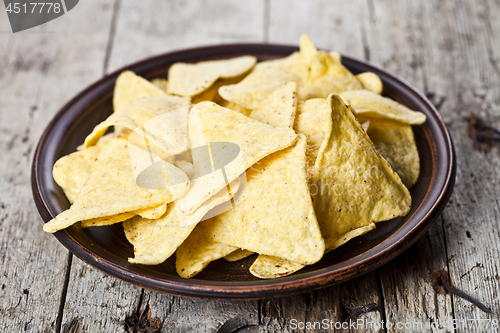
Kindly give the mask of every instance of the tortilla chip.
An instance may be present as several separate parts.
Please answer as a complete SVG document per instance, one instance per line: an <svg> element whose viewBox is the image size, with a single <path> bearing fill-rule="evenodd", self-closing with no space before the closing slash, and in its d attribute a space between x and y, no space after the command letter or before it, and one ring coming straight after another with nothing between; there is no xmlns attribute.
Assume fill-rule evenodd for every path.
<svg viewBox="0 0 500 333"><path fill-rule="evenodd" d="M333 94L327 99L331 104L333 125L321 146L315 165L312 183L315 187L315 191L313 199L315 210L322 233L325 239L343 234L354 229L407 214L411 207L411 197L409 192L387 162L376 151L368 136L354 116L350 108L339 95Z"/></svg>
<svg viewBox="0 0 500 333"><path fill-rule="evenodd" d="M122 108L124 106L146 97L163 95L167 94L163 90L147 80L137 75L131 71L126 70L122 72L117 78L115 85L113 97L113 108L115 112Z"/></svg>
<svg viewBox="0 0 500 333"><path fill-rule="evenodd" d="M286 127L291 128L294 122L297 105L296 97L297 85L295 82L289 82L276 90L262 101L262 103L250 113L249 117L274 127Z"/></svg>
<svg viewBox="0 0 500 333"><path fill-rule="evenodd" d="M233 262L241 260L253 254L254 252L242 249L237 249L224 257L224 259L230 262Z"/></svg>
<svg viewBox="0 0 500 333"><path fill-rule="evenodd" d="M136 214L131 212L129 213L125 213L102 217L86 220L81 222L81 226L84 228L92 227L105 226L111 225L125 221L129 219L130 219L136 215Z"/></svg>
<svg viewBox="0 0 500 333"><path fill-rule="evenodd" d="M176 269L179 276L187 278L192 277L203 270L210 262L224 257L238 249L235 247L219 243L209 240L206 236L204 226L204 222L202 222L196 226L196 227L185 241L178 247L176 254Z"/></svg>
<svg viewBox="0 0 500 333"><path fill-rule="evenodd" d="M394 171L398 173L404 185L409 189L413 187L419 178L420 168L420 163L418 151L411 126L393 120L380 118L369 118L370 124L367 133L376 149L379 154L386 159ZM369 119L363 116L359 118L363 120Z"/></svg>
<svg viewBox="0 0 500 333"><path fill-rule="evenodd" d="M338 52L332 51L329 52L330 55L336 62L341 63L341 56Z"/></svg>
<svg viewBox="0 0 500 333"><path fill-rule="evenodd" d="M264 255L259 255L255 261L250 268L250 273L255 276L262 279L272 279L287 276L305 267L305 265L298 263L293 262L282 258L272 256Z"/></svg>
<svg viewBox="0 0 500 333"><path fill-rule="evenodd" d="M318 51L314 44L308 35L304 34L303 34L300 39L300 54L302 58L302 60L305 64L309 64L314 56L318 53Z"/></svg>
<svg viewBox="0 0 500 333"><path fill-rule="evenodd" d="M306 152L307 164L308 179L311 179L318 152L324 139L332 125L332 119L331 115L332 111L331 107L326 99L311 99L304 102L300 102L298 105L293 129L298 133L301 133L305 135L307 140L307 148Z"/></svg>
<svg viewBox="0 0 500 333"><path fill-rule="evenodd" d="M167 91L168 80L163 78L154 78L156 79L152 79L151 82L153 84L157 87L159 88L166 93Z"/></svg>
<svg viewBox="0 0 500 333"><path fill-rule="evenodd" d="M325 98L331 93L338 93L353 90L362 89L362 85L350 71L339 62L334 59L329 53L322 51L318 51L312 58L309 64L309 73L304 87L298 90L299 99L304 100L312 98Z"/></svg>
<svg viewBox="0 0 500 333"><path fill-rule="evenodd" d="M356 78L360 81L364 88L377 94L382 94L383 90L383 84L380 78L377 74L370 72L366 72L356 75Z"/></svg>
<svg viewBox="0 0 500 333"><path fill-rule="evenodd" d="M357 90L355 91L349 91L341 93L340 95L344 100L349 101L357 116L365 115L363 116L379 117L391 119L410 125L419 125L424 123L426 119L425 114L412 110L401 104L391 99L379 95L373 92L366 90Z"/></svg>
<svg viewBox="0 0 500 333"><path fill-rule="evenodd" d="M225 188L211 198L206 202L191 215L183 215L176 207L176 202L168 205L167 212L160 219L152 220L144 219L137 216L132 220L131 224L124 225L128 234L127 239L133 239L134 251L134 258L129 258L129 262L138 264L153 265L160 264L170 257L176 250L186 239L197 225L211 209L230 200L238 190L240 182L237 178L230 186L229 191Z"/></svg>
<svg viewBox="0 0 500 333"><path fill-rule="evenodd" d="M325 239L325 246L326 248L325 253L329 252L343 245L353 238L363 235L376 228L375 223L371 223L366 226L357 228L338 236L334 236L327 239Z"/></svg>
<svg viewBox="0 0 500 333"><path fill-rule="evenodd" d="M158 206L173 200L170 190L145 189L136 185L131 166L127 139L116 138L101 146L97 158L90 171L89 177L80 191L72 206L44 225L44 230L51 233L65 228L79 221L125 213L141 209ZM165 177L163 173L157 173L154 182L159 183L165 183Z"/></svg>
<svg viewBox="0 0 500 333"><path fill-rule="evenodd" d="M222 166L224 169L216 168L210 173L203 172L204 176L193 181L186 195L177 202L178 208L184 214L190 214L194 211L213 194L217 192L235 179L256 162L274 152L292 145L296 139L296 134L292 129L284 128L274 128L251 119L236 112L219 106L211 102L202 102L193 107L189 116L189 133L192 147L199 147L211 142L229 143L237 145L240 150L238 156L230 161L224 162L225 155L219 157L212 152L211 159L218 158L219 162L213 162L212 168L216 165ZM198 162L194 161L196 171Z"/></svg>
<svg viewBox="0 0 500 333"><path fill-rule="evenodd" d="M189 97L194 96L206 90L220 78L230 78L238 76L250 70L256 64L256 58L252 56L242 56L230 59L218 60L200 62L195 64L183 63L176 63L169 68L167 92L170 94Z"/></svg>
<svg viewBox="0 0 500 333"><path fill-rule="evenodd" d="M54 180L63 190L70 203L74 202L79 193L89 176L92 164L99 154L100 148L98 147L92 147L92 148L79 151L70 154L62 157L55 162L52 172Z"/></svg>
<svg viewBox="0 0 500 333"><path fill-rule="evenodd" d="M128 219L122 223L122 225L124 229L124 233L128 241L133 245L135 244L135 231L132 219Z"/></svg>
<svg viewBox="0 0 500 333"><path fill-rule="evenodd" d="M249 75L238 84L224 86L219 89L219 94L226 100L232 102L245 108L253 110L270 94L277 89L288 82L292 81L297 82L299 90L303 77L307 77L308 65L304 63L299 52L295 52L289 56L281 59L265 61L258 63Z"/></svg>
<svg viewBox="0 0 500 333"><path fill-rule="evenodd" d="M295 145L273 154L263 159L246 171L247 183L245 191L241 194L244 198L238 201L235 208L206 221L207 235L211 240L262 254L272 255L305 264L312 264L321 259L324 251L324 242L317 223L309 192L306 176L306 160L305 156L306 138L300 134Z"/></svg>
<svg viewBox="0 0 500 333"><path fill-rule="evenodd" d="M232 102L228 102L226 101L220 104L220 105L227 108L240 113L246 116L249 116L252 111L253 110L248 109L237 104Z"/></svg>
<svg viewBox="0 0 500 333"><path fill-rule="evenodd" d="M127 138L132 141L137 141L137 136L141 137L139 143L145 137L149 140L149 145L154 147L158 150L164 150L166 153L157 152L157 155L162 156L167 154L174 155L186 150L188 146L187 125L187 119L189 108L187 107L190 103L189 99L175 96L165 95L161 96L151 97L144 98L121 108L118 113L114 113L103 122L96 126L93 131L85 140L85 147L94 146L110 126L117 125L125 127L133 131Z"/></svg>

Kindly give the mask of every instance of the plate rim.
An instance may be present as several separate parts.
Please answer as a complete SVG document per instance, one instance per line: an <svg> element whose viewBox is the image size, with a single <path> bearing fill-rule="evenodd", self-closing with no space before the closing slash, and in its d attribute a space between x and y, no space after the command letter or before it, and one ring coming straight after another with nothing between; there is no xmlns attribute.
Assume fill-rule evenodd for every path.
<svg viewBox="0 0 500 333"><path fill-rule="evenodd" d="M346 281L369 272L387 263L399 255L420 239L436 218L440 215L451 195L454 186L456 173L456 157L451 137L439 112L426 96L404 79L371 62L347 55L341 54L343 61L357 63L381 73L404 86L419 98L432 112L436 120L446 145L446 155L448 162L444 183L436 200L421 219L397 240L392 239L401 231L400 229L379 244L362 253L343 262L314 271L271 280L243 281L238 282L226 281L210 281L191 279L184 279L180 277L159 280L140 273L127 271L127 268L100 257L76 243L66 231L62 230L54 234L60 243L76 256L88 264L106 274L123 281L143 288L172 295L192 298L230 300L246 300L289 295L322 288ZM46 127L35 150L32 166L31 181L34 200L42 219L45 223L54 217L41 191L39 168L39 163L42 157L41 152L44 145L50 144L47 140L48 135L69 108L98 87L115 78L124 70L133 70L167 57L191 57L211 55L219 55L225 53L242 53L234 49L244 49L251 53L252 48L257 51L274 53L299 50L297 46L292 45L257 43L245 43L241 44L221 44L191 48L161 54L124 66L101 78L80 92L61 108ZM350 260L365 256L354 264L348 265ZM336 275L345 276L339 280ZM390 240L390 244L385 244Z"/></svg>

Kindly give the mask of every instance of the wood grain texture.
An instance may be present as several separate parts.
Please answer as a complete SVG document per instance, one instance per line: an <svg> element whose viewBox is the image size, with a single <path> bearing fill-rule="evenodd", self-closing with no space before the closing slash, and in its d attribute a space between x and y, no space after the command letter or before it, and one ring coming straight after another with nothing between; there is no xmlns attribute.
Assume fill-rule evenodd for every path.
<svg viewBox="0 0 500 333"><path fill-rule="evenodd" d="M62 17L47 24L18 34L11 34L5 11L0 11L1 64L0 69L0 149L2 156L0 160L0 187L1 191L0 216L0 332L24 331L29 332L50 332L57 329L58 316L68 264L68 252L51 236L41 232L42 223L34 204L30 187L30 174L32 153L44 128L60 107L83 87L101 76L106 42L98 32L108 27L111 11L105 7L108 1L103 1L97 6L82 5L70 15Z"/></svg>

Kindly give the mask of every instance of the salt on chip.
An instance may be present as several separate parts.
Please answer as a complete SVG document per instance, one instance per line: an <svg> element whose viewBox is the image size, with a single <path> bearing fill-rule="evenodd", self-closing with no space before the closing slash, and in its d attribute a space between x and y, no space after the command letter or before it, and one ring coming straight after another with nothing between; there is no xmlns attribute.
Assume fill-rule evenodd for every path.
<svg viewBox="0 0 500 333"><path fill-rule="evenodd" d="M232 252L224 257L224 259L230 262L233 262L241 260L253 254L254 252L242 249L237 249Z"/></svg>
<svg viewBox="0 0 500 333"><path fill-rule="evenodd" d="M237 178L230 186L230 191L225 188L205 202L197 211L190 215L183 215L176 207L176 202L169 204L166 212L161 218L153 220L144 219L137 216L124 226L127 234L127 239L133 239L134 251L134 258L129 258L129 262L137 264L154 265L162 263L172 255L191 233L196 226L211 209L225 202L229 201L238 190L240 182Z"/></svg>
<svg viewBox="0 0 500 333"><path fill-rule="evenodd" d="M191 147L199 147L211 142L229 143L238 146L240 150L239 155L227 164L223 163L224 173L219 169L195 180L184 197L180 198L176 204L183 214L191 214L205 201L239 176L248 168L261 159L277 151L292 145L296 139L296 133L290 128L275 128L251 119L239 113L222 107L210 102L202 102L193 107L189 115L189 128ZM211 158L217 157L213 154ZM195 169L197 164L195 160Z"/></svg>
<svg viewBox="0 0 500 333"><path fill-rule="evenodd" d="M322 143L326 135L328 135L332 125L332 119L331 115L332 111L331 107L326 99L312 99L299 103L297 108L295 120L293 128L297 133L301 133L305 135L307 140L307 148L306 153L307 163L308 179L311 179L315 162Z"/></svg>
<svg viewBox="0 0 500 333"><path fill-rule="evenodd" d="M216 216L205 222L208 237L214 241L259 253L283 258L304 264L312 264L321 259L324 251L324 242L317 223L309 192L306 174L306 138L300 134L295 145L275 153L263 159L246 171L247 181L244 198L233 209Z"/></svg>
<svg viewBox="0 0 500 333"><path fill-rule="evenodd" d="M200 222L185 241L178 247L176 254L176 269L179 276L189 279L204 269L210 262L224 257L238 249L235 247L219 243L209 240L206 236L204 226L204 222Z"/></svg>
<svg viewBox="0 0 500 333"><path fill-rule="evenodd" d="M305 267L305 265L287 260L282 258L272 256L264 255L259 255L249 269L251 274L259 278L264 279L272 279L287 276Z"/></svg>
<svg viewBox="0 0 500 333"><path fill-rule="evenodd" d="M383 90L383 84L380 78L377 74L370 72L365 72L357 75L356 76L356 77L362 84L364 88L368 90L378 94L382 94Z"/></svg>
<svg viewBox="0 0 500 333"><path fill-rule="evenodd" d="M121 73L116 80L113 97L113 107L115 112L125 106L145 97L165 95L165 91L155 85L149 81L137 75L131 71L128 70Z"/></svg>
<svg viewBox="0 0 500 333"><path fill-rule="evenodd" d="M426 115L418 111L414 111L403 105L391 99L379 95L371 91L365 90L356 90L354 91L347 91L339 94L343 99L350 102L352 108L357 116L364 115L374 117L380 117L392 119L410 125L418 125L423 124L426 120Z"/></svg>
<svg viewBox="0 0 500 333"><path fill-rule="evenodd" d="M66 210L44 225L44 231L52 233L65 228L79 221L124 213L146 208L158 206L173 200L172 195L168 189L145 189L136 185L131 166L127 139L116 138L101 146L97 159L92 166L88 179L83 186L70 209ZM155 175L157 183L165 183L165 177L163 173Z"/></svg>
<svg viewBox="0 0 500 333"><path fill-rule="evenodd" d="M55 181L63 190L70 203L74 202L79 193L89 176L92 164L99 154L100 148L98 147L92 147L92 148L79 151L69 154L58 159L54 165L52 173Z"/></svg>
<svg viewBox="0 0 500 333"><path fill-rule="evenodd" d="M257 108L252 111L249 116L251 118L274 127L292 127L294 122L297 105L296 96L297 86L296 82L289 82L276 90L262 101Z"/></svg>
<svg viewBox="0 0 500 333"><path fill-rule="evenodd" d="M194 64L184 63L176 63L169 68L168 75L168 80L167 93L172 94L191 97L198 94L209 88L218 78L229 78L238 76L248 71L253 68L256 62L256 58L252 56L242 56L230 59L206 61Z"/></svg>
<svg viewBox="0 0 500 333"><path fill-rule="evenodd" d="M258 63L249 75L237 84L224 86L219 89L219 94L226 100L232 102L245 108L253 110L270 94L277 89L288 82L295 81L300 86L303 77L307 77L308 69L308 64L304 63L302 58L299 52L295 52L289 56L281 59L265 61Z"/></svg>
<svg viewBox="0 0 500 333"><path fill-rule="evenodd" d="M315 165L312 184L315 188L313 199L316 214L324 238L334 237L360 227L366 226L372 223L388 220L398 216L405 216L411 208L411 197L409 192L387 162L376 151L368 136L354 116L350 108L339 95L333 94L327 98L332 108L332 127L321 146Z"/></svg>
<svg viewBox="0 0 500 333"><path fill-rule="evenodd" d="M354 229L343 234L338 236L328 237L330 238L325 239L325 246L326 248L325 253L329 252L343 245L352 239L356 238L369 232L370 231L375 229L376 227L375 223L370 223L368 225Z"/></svg>
<svg viewBox="0 0 500 333"><path fill-rule="evenodd" d="M409 125L396 121L390 119L366 117L360 115L360 120L365 120L371 122L367 133L379 154L386 159L391 166L393 170L397 172L405 186L409 189L413 187L419 178L420 168L420 163L418 151L411 125Z"/></svg>

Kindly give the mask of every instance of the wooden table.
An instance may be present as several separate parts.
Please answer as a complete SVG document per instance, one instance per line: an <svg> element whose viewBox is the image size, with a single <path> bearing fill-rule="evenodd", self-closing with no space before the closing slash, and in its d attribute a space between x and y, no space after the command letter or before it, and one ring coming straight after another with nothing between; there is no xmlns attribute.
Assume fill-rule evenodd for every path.
<svg viewBox="0 0 500 333"><path fill-rule="evenodd" d="M231 0L189 1L85 0L66 15L41 26L12 35L4 9L0 12L0 332L124 332L124 318L143 309L149 301L153 317L161 317L165 332L296 332L294 322L339 321L342 308L352 309L370 303L378 303L377 309L357 317L366 321L411 324L405 331L452 332L451 322L457 320L457 332L496 331L490 320L498 320L500 311L500 279L499 264L500 242L500 156L498 143L488 154L475 151L467 134L467 118L470 111L478 114L492 125L500 127L500 4L496 1L449 0L435 1L362 0L344 1L312 0L269 0L237 1ZM306 294L277 299L238 302L194 300L158 294L132 286L105 275L75 258L52 236L42 231L42 222L33 202L30 184L30 170L34 149L44 128L61 106L78 92L110 71L152 55L195 46L240 42L264 42L297 44L301 33L308 33L318 46L369 60L403 77L427 95L439 109L452 135L458 160L455 190L447 207L425 236L396 260L371 273L343 284ZM436 294L431 285L430 273L441 269L448 270L455 286L490 306L494 313L487 315L459 297ZM357 331L404 331L395 327L378 329L377 325ZM418 322L423 323L424 330L418 329Z"/></svg>

